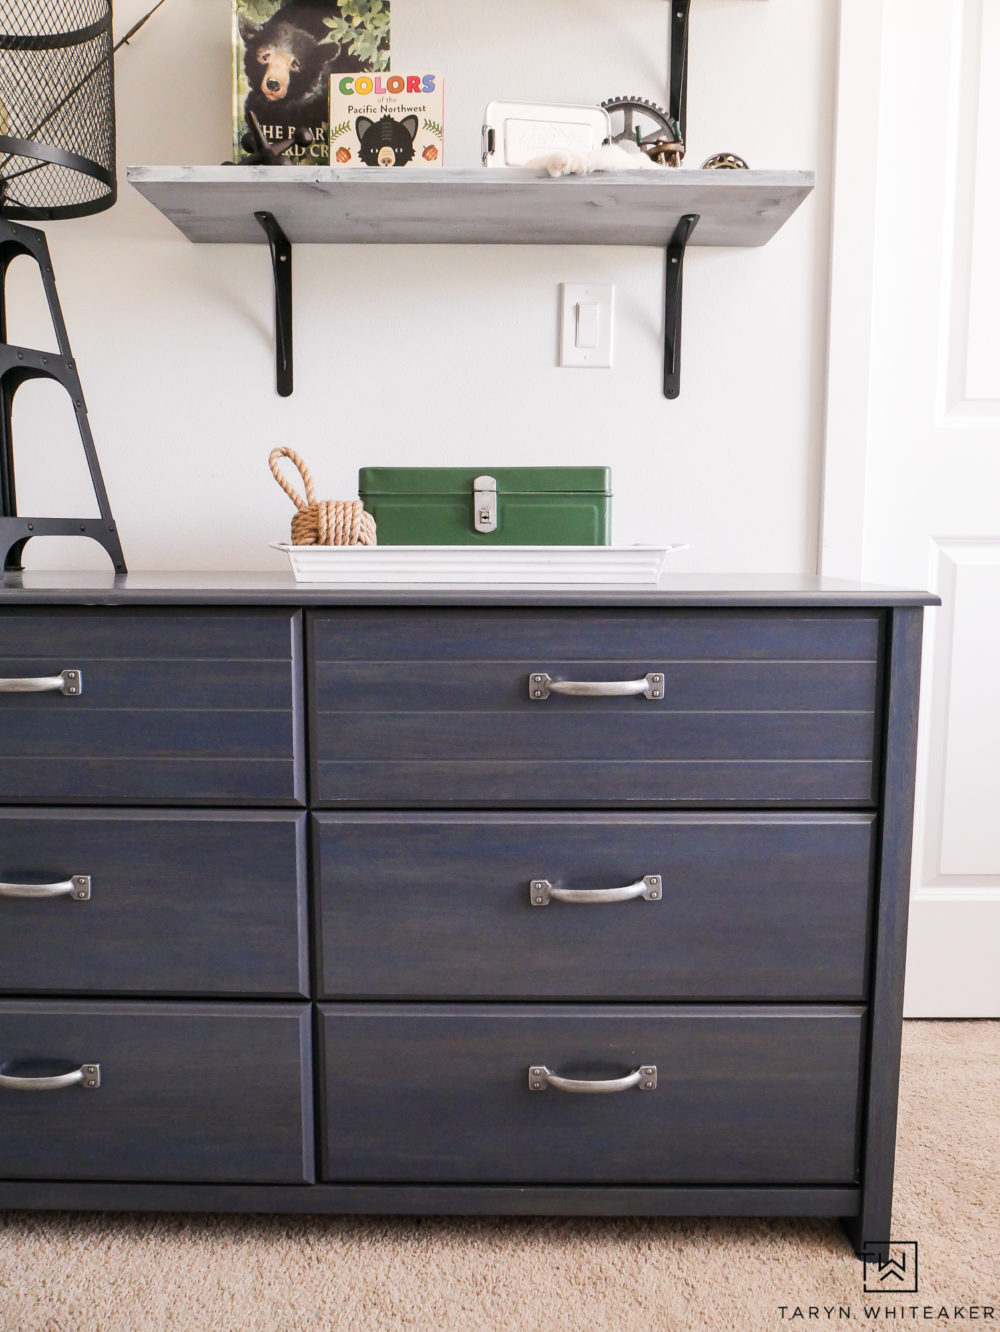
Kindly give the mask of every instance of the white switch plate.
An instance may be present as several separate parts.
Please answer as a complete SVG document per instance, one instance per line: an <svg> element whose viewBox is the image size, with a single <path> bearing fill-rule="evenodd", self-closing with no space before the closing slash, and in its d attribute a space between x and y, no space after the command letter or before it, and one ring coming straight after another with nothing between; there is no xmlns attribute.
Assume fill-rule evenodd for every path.
<svg viewBox="0 0 1000 1332"><path fill-rule="evenodd" d="M612 364L613 304L614 288L612 284L565 284L560 284L560 320L559 365L565 367L590 368L610 368Z"/></svg>

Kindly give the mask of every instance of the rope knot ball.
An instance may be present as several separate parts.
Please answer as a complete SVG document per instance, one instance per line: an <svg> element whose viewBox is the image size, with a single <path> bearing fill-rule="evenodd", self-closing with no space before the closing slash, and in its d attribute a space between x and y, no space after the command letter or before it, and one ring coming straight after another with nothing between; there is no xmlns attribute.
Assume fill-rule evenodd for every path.
<svg viewBox="0 0 1000 1332"><path fill-rule="evenodd" d="M361 500L347 501L333 500L317 501L310 471L300 456L291 448L281 447L273 450L269 456L269 464L276 481L296 506L298 511L291 521L291 539L293 545L358 545L373 546L377 544L375 519L364 508ZM280 473L279 465L282 458L287 458L298 470L304 483L305 499L300 496Z"/></svg>

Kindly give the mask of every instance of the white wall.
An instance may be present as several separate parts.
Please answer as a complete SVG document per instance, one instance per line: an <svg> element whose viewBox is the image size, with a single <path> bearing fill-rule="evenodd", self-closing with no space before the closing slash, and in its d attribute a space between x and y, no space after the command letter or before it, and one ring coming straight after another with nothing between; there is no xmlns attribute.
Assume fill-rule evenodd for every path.
<svg viewBox="0 0 1000 1332"><path fill-rule="evenodd" d="M101 217L47 226L70 337L79 363L102 467L131 569L279 569L283 560L265 544L285 537L292 508L269 476L267 453L288 443L308 458L322 496L353 497L359 465L605 463L613 468L615 541L690 541L674 568L812 571L815 567L825 373L829 203L836 23L836 0L694 0L690 55L689 165L719 150L737 151L756 167L815 169L819 186L783 231L763 250L690 250L686 270L682 397L670 403L661 396L663 254L648 249L555 247L298 247L295 252L295 395L285 401L274 395L270 269L262 246L193 246L123 182L125 164L215 163L230 155L230 24L228 0L170 0L116 60L121 202ZM466 0L393 0L393 68L424 66L445 72L447 166L476 166L482 109L493 96L589 102L624 93L666 102L668 5L662 0ZM15 417L21 511L79 512L83 482L66 419L29 385ZM565 280L616 283L615 366L610 371L556 369L557 285ZM36 542L29 567L104 567L104 555L88 543ZM11 338L37 339L39 323L25 281L17 280ZM116 31L123 32L148 6L148 0L117 0Z"/></svg>

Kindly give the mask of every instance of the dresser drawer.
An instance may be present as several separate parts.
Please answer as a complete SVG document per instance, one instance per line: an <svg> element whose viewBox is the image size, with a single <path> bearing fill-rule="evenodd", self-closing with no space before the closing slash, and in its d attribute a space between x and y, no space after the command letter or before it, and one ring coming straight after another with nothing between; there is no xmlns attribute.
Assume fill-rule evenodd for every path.
<svg viewBox="0 0 1000 1332"><path fill-rule="evenodd" d="M372 814L337 812L313 816L319 967L323 996L340 998L763 999L858 1000L864 998L874 817L860 814ZM608 888L630 886L646 896L601 902ZM565 890L589 894L582 900L558 900ZM551 884L555 897L546 889L530 889L538 880Z"/></svg>
<svg viewBox="0 0 1000 1332"><path fill-rule="evenodd" d="M332 1181L548 1183L846 1184L856 1179L858 1102L863 1010L859 1008L596 1006L485 1006L321 1005L320 1013L323 1106L322 1177ZM633 1088L614 1094L571 1094L559 1089L530 1090L529 1068L542 1067L561 1077L589 1080L620 1079L638 1068L656 1067L656 1090Z"/></svg>
<svg viewBox="0 0 1000 1332"><path fill-rule="evenodd" d="M341 611L310 615L310 665L315 703L312 796L321 805L472 806L715 803L874 804L880 615L867 611L463 610ZM653 680L648 696L575 696L551 692L545 682L645 682L645 676L662 676L662 698Z"/></svg>
<svg viewBox="0 0 1000 1332"><path fill-rule="evenodd" d="M7 992L308 996L304 813L262 812L0 810L0 988Z"/></svg>
<svg viewBox="0 0 1000 1332"><path fill-rule="evenodd" d="M309 1012L306 1005L100 1001L82 1002L0 1001L0 1178L18 1179L306 1182L313 1177ZM3 1084L3 1080L60 1076L94 1063L100 1066L100 1085L90 1090L79 1084L49 1090L28 1090Z"/></svg>
<svg viewBox="0 0 1000 1332"><path fill-rule="evenodd" d="M302 804L303 784L296 757L300 750L299 614L281 610L128 610L3 611L0 615L0 800L9 803L205 803ZM53 682L65 671L78 672L83 688L72 679L67 691L10 692L16 681Z"/></svg>

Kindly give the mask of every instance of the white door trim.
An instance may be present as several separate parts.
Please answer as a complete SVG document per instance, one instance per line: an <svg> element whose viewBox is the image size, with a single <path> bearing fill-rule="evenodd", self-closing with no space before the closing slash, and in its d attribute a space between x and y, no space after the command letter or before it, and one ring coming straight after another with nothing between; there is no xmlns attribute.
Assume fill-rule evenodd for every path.
<svg viewBox="0 0 1000 1332"><path fill-rule="evenodd" d="M862 573L867 452L868 448L874 278L877 218L877 191L885 0L841 0L840 11L831 247L827 396L818 560L820 574L859 579Z"/></svg>

